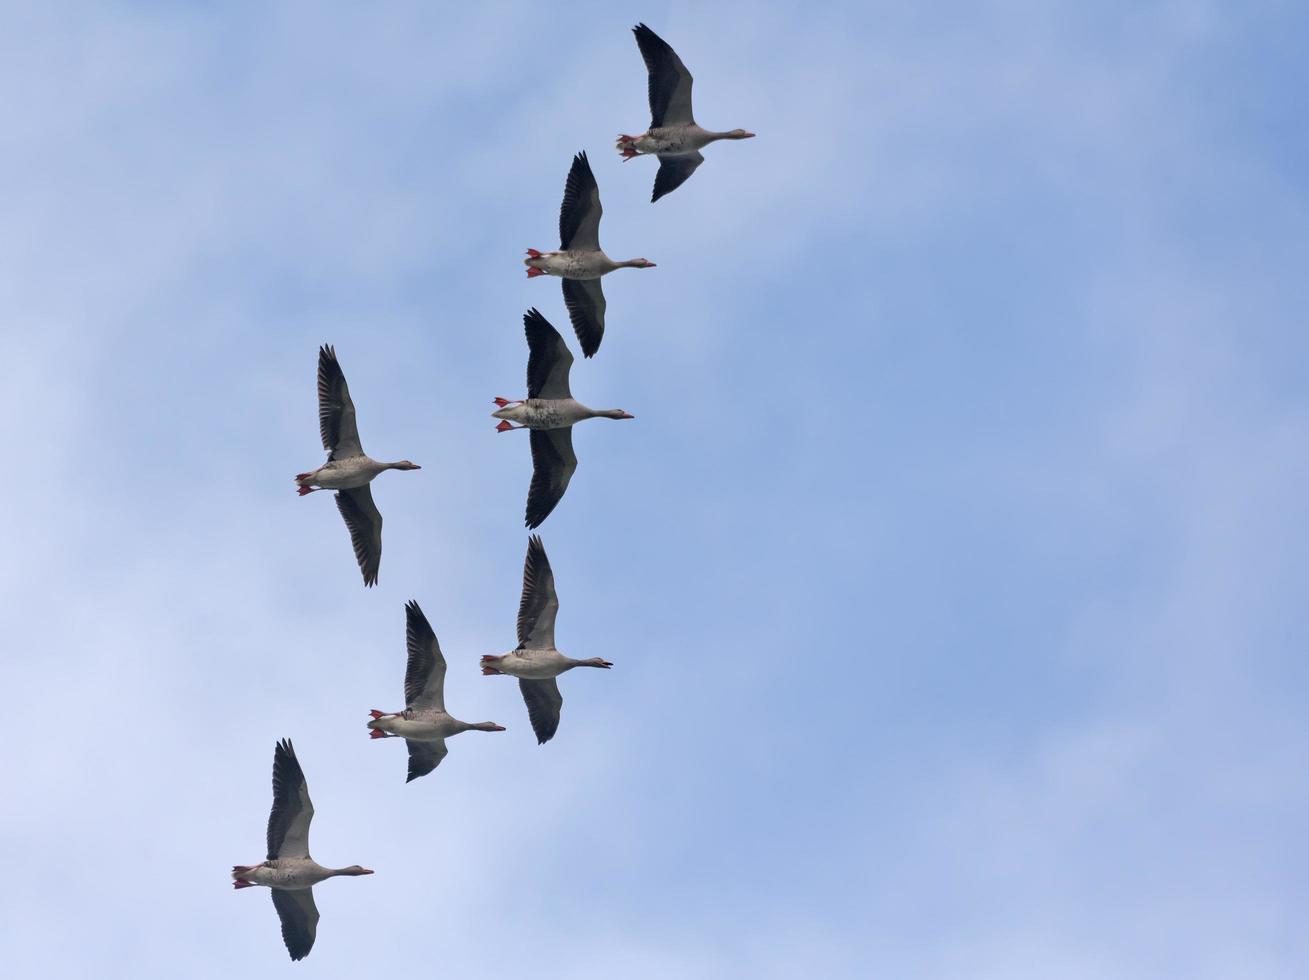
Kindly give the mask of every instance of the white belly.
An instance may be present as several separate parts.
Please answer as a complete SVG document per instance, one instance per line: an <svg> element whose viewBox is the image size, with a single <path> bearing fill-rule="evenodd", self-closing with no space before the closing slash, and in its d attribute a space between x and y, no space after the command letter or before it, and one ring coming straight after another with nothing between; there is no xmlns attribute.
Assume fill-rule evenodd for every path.
<svg viewBox="0 0 1309 980"><path fill-rule="evenodd" d="M332 461L320 468L313 476L311 482L320 487L327 489L351 489L367 485L377 476L379 471L367 457L358 456L344 460Z"/></svg>
<svg viewBox="0 0 1309 980"><path fill-rule="evenodd" d="M567 669L569 664L566 658L556 650L513 651L493 665L503 673L511 676L528 679L548 679L556 677Z"/></svg>
<svg viewBox="0 0 1309 980"><path fill-rule="evenodd" d="M430 713L407 719L402 715L389 715L369 722L367 727L410 739L421 741L436 741L457 733L457 726L454 718L444 713Z"/></svg>
<svg viewBox="0 0 1309 980"><path fill-rule="evenodd" d="M329 877L317 863L306 859L282 859L274 862L268 862L251 870L241 877L256 884L275 888L292 889L309 887Z"/></svg>

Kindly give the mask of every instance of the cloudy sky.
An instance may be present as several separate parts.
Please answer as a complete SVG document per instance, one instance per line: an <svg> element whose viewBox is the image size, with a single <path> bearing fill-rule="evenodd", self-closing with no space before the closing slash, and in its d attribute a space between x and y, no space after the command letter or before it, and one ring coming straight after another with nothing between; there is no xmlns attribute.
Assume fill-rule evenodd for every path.
<svg viewBox="0 0 1309 980"><path fill-rule="evenodd" d="M0 557L5 784L0 938L15 976L359 976L406 970L500 977L1293 978L1305 965L1309 580L1309 275L1308 14L1297 3L649 4L321 4L9 3L0 8L0 281L8 543ZM527 440L493 432L491 398L523 393L522 312L534 304L572 339L557 283L523 276L522 250L553 247L563 177L576 150L589 150L604 202L603 245L659 267L611 276L605 347L572 373L577 397L638 416L577 431L578 475L542 533L557 575L560 648L617 665L567 676L559 736L537 747L512 680L479 676L477 657L512 648L523 554ZM228 867L262 859L272 746L293 737L316 803L313 856L378 872L316 889L322 920L312 957L291 967L267 895L230 889ZM313 371L319 343L337 345L368 452L423 464L375 485L387 532L380 587L365 591L331 499L294 496L290 476L320 463ZM697 119L760 137L714 147L690 183L652 207L653 160L620 163L611 138L647 125L644 70L628 28L641 19L668 39L695 74ZM435 774L406 787L403 747L366 739L366 711L401 706L405 599L426 609L450 663L446 701L458 717L504 723L505 735L461 735Z"/></svg>

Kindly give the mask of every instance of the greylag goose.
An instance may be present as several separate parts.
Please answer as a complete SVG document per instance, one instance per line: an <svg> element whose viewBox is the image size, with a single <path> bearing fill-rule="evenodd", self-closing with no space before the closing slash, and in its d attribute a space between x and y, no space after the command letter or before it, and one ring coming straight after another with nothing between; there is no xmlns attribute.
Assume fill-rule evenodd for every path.
<svg viewBox="0 0 1309 980"><path fill-rule="evenodd" d="M673 49L643 23L632 29L648 71L648 95L651 117L650 129L638 136L622 135L617 136L617 148L625 161L640 155L655 154L661 162L654 184L651 204L682 185L695 171L705 159L698 151L714 141L752 139L755 134L742 129L720 132L706 130L694 122L691 102L693 78Z"/></svg>
<svg viewBox="0 0 1309 980"><path fill-rule="evenodd" d="M337 506L350 534L353 549L366 586L376 585L380 565L382 517L374 503L369 483L385 470L417 470L422 467L409 461L381 462L372 459L363 453L357 428L355 411L344 375L331 346L322 346L319 351L317 383L321 440L329 454L327 462L316 470L298 474L294 478L300 497L320 489L335 489Z"/></svg>
<svg viewBox="0 0 1309 980"><path fill-rule="evenodd" d="M273 902L280 919L283 940L292 960L299 960L308 955L314 943L319 915L312 893L312 886L330 877L370 875L374 872L358 865L337 869L322 867L309 856L308 843L309 828L314 812L303 773L289 739L276 744L273 768L273 803L267 827L267 860L254 866L233 866L232 873L236 890L259 885L270 888Z"/></svg>
<svg viewBox="0 0 1309 980"><path fill-rule="evenodd" d="M499 432L525 428L530 430L533 475L529 490L525 516L525 525L532 530L542 523L560 501L577 466L577 460L572 447L572 425L590 418L633 419L632 415L620 409L591 409L572 398L569 383L569 372L574 359L558 331L533 307L523 317L529 349L527 376L528 396L526 400L512 401L499 396L494 400L498 408L491 416L502 420L496 427Z"/></svg>
<svg viewBox="0 0 1309 980"><path fill-rule="evenodd" d="M406 708L401 712L389 713L373 710L367 726L371 731L371 738L404 737L409 756L407 783L426 775L435 769L448 753L445 738L471 730L498 732L506 730L495 722L467 723L454 718L446 712L443 689L447 666L434 632L417 602L411 600L406 606L406 638L408 655L404 686Z"/></svg>
<svg viewBox="0 0 1309 980"><path fill-rule="evenodd" d="M559 674L577 667L611 668L614 664L600 658L578 660L565 656L555 648L554 628L559 605L552 571L540 537L535 535L529 539L517 625L518 647L510 653L500 656L486 655L481 658L483 675L505 674L519 678L519 686L539 745L549 741L557 731L563 701L556 680Z"/></svg>
<svg viewBox="0 0 1309 980"><path fill-rule="evenodd" d="M598 188L585 153L575 155L567 180L559 218L561 250L544 252L528 248L526 262L528 278L551 274L562 278L562 291L569 315L584 354L588 359L596 353L603 337L606 305L600 282L601 277L619 268L653 268L655 264L642 257L619 262L611 259L599 248L598 231L602 210Z"/></svg>

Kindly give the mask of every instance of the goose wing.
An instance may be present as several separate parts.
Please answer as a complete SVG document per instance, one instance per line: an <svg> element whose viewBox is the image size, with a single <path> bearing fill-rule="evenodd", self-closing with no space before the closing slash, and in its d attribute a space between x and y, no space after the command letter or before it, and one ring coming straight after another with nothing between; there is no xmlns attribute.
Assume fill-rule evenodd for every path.
<svg viewBox="0 0 1309 980"><path fill-rule="evenodd" d="M267 860L284 858L309 858L308 833L314 810L308 791L306 781L290 740L285 739L277 743L275 749L272 780L273 790L273 802L267 828Z"/></svg>
<svg viewBox="0 0 1309 980"><path fill-rule="evenodd" d="M598 228L602 213L602 208L597 184L584 151L575 155L566 182L564 195L560 211L559 226L562 250L599 251Z"/></svg>
<svg viewBox="0 0 1309 980"><path fill-rule="evenodd" d="M334 498L349 532L354 552L366 586L371 587L377 583L380 564L382 517L374 503L370 487L366 485L337 492Z"/></svg>
<svg viewBox="0 0 1309 980"><path fill-rule="evenodd" d="M521 693L528 710L530 722L540 744L547 742L555 735L560 721L560 713L563 701L555 679L551 678L546 680L519 679L519 684Z"/></svg>
<svg viewBox="0 0 1309 980"><path fill-rule="evenodd" d="M585 357L590 358L597 352L603 337L606 303L600 279L578 280L563 278L561 283L564 300L576 335Z"/></svg>
<svg viewBox="0 0 1309 980"><path fill-rule="evenodd" d="M699 152L692 152L687 154L669 155L659 155L660 166L655 179L651 203L653 203L682 185L705 160Z"/></svg>
<svg viewBox="0 0 1309 980"><path fill-rule="evenodd" d="M408 656L405 680L405 700L407 709L428 709L444 711L443 687L447 666L436 637L427 619L416 601L411 600L406 606L406 636Z"/></svg>
<svg viewBox="0 0 1309 980"><path fill-rule="evenodd" d="M445 740L424 741L406 739L409 756L407 783L426 775L433 771L447 755L448 751Z"/></svg>
<svg viewBox="0 0 1309 980"><path fill-rule="evenodd" d="M528 399L565 399L571 397L569 375L574 359L561 335L538 310L532 308L524 316L524 326L529 349L529 358L527 370ZM567 298L569 280L564 279L564 291Z"/></svg>
<svg viewBox="0 0 1309 980"><path fill-rule="evenodd" d="M651 128L684 126L694 124L691 101L693 78L673 49L642 22L632 29L648 70L648 94L651 113Z"/></svg>
<svg viewBox="0 0 1309 980"><path fill-rule="evenodd" d="M541 539L537 534L529 538L523 576L523 583L517 622L518 647L528 649L555 649L554 629L559 605L552 570Z"/></svg>
<svg viewBox="0 0 1309 980"><path fill-rule="evenodd" d="M530 429L530 439L533 462L533 474L529 490L524 524L530 529L538 527L550 514L564 494L577 465L577 460L572 447L571 426L548 430Z"/></svg>
<svg viewBox="0 0 1309 980"><path fill-rule="evenodd" d="M363 454L357 429L355 409L342 371L332 346L321 346L319 352L317 383L319 406L320 432L324 448L330 452L329 459L341 459Z"/></svg>
<svg viewBox="0 0 1309 980"><path fill-rule="evenodd" d="M316 939L316 931L319 915L312 893L312 888L294 889L282 889L272 888L270 892L281 923L282 937L292 960L297 961L308 955Z"/></svg>

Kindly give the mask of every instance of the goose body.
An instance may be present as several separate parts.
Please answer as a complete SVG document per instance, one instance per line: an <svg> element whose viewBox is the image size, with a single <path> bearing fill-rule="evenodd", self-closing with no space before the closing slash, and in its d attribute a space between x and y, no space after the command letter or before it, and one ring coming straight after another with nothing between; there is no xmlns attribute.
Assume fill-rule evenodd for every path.
<svg viewBox="0 0 1309 980"><path fill-rule="evenodd" d="M610 259L603 251L597 250L585 250L537 252L524 260L528 267L545 274L575 280L595 280L625 265Z"/></svg>
<svg viewBox="0 0 1309 980"><path fill-rule="evenodd" d="M518 423L529 429L552 429L565 428L587 419L600 417L627 418L627 413L613 414L622 410L594 410L570 397L559 399L530 398L524 401L508 403L491 415L495 418Z"/></svg>
<svg viewBox="0 0 1309 980"><path fill-rule="evenodd" d="M310 473L297 476L296 483L302 488L326 489L353 489L366 486L377 476L389 468L400 468L395 464L383 463L372 459L365 455L361 454L341 459L328 461L318 469ZM301 492L313 492L312 489Z"/></svg>
<svg viewBox="0 0 1309 980"><path fill-rule="evenodd" d="M299 960L308 955L315 941L319 916L311 887L331 877L371 875L371 870L355 865L343 868L330 868L320 865L309 856L308 833L314 810L303 773L290 740L283 740L276 745L273 768L273 802L267 828L267 860L252 866L233 866L232 875L236 889L258 886L269 887L281 924L283 940L292 960Z"/></svg>
<svg viewBox="0 0 1309 980"><path fill-rule="evenodd" d="M367 726L372 732L371 738L400 737L405 738L409 753L408 782L427 774L437 767L447 754L446 738L471 730L504 731L503 727L492 722L470 723L456 719L446 711L444 701L444 682L447 666L433 630L416 601L406 604L406 638L408 655L405 679L406 709L390 713L374 710Z"/></svg>
<svg viewBox="0 0 1309 980"><path fill-rule="evenodd" d="M656 265L643 257L615 262L600 249L598 231L602 210L598 187L585 153L581 152L574 157L567 180L559 217L560 249L552 251L527 250L528 278L549 274L561 278L564 300L584 355L589 358L597 352L603 337L607 304L599 280L605 275L620 268L651 268Z"/></svg>
<svg viewBox="0 0 1309 980"><path fill-rule="evenodd" d="M692 109L693 78L673 49L644 24L639 24L633 31L648 72L648 94L651 122L647 131L636 136L622 135L617 137L616 146L625 161L640 155L657 155L660 161L651 198L652 203L679 187L691 176L704 160L699 151L715 141L753 138L756 134L740 129L718 132L705 129L694 121Z"/></svg>
<svg viewBox="0 0 1309 980"><path fill-rule="evenodd" d="M554 627L559 605L552 571L540 537L535 535L529 539L517 625L518 646L507 654L482 656L481 662L484 675L509 675L519 679L520 692L528 709L530 722L541 745L553 738L558 728L563 700L556 679L560 674L577 667L611 668L613 664L598 657L579 661L565 655L555 648Z"/></svg>
<svg viewBox="0 0 1309 980"><path fill-rule="evenodd" d="M421 467L407 460L380 462L363 453L357 427L355 410L342 369L331 346L321 346L319 352L317 379L320 431L323 447L330 453L326 463L313 471L297 474L294 478L300 497L321 489L336 489L335 501L350 535L353 549L366 587L376 585L380 566L382 517L374 502L369 483L385 470L417 470Z"/></svg>
<svg viewBox="0 0 1309 980"><path fill-rule="evenodd" d="M572 444L572 425L589 418L631 419L635 417L620 409L592 409L575 400L570 392L569 374L574 358L559 333L534 307L524 315L525 332L529 347L527 378L528 396L525 400L511 401L502 397L496 398L497 409L491 416L501 420L496 430L503 432L523 428L528 429L533 463L533 471L525 514L527 528L537 528L561 501L578 463Z"/></svg>

